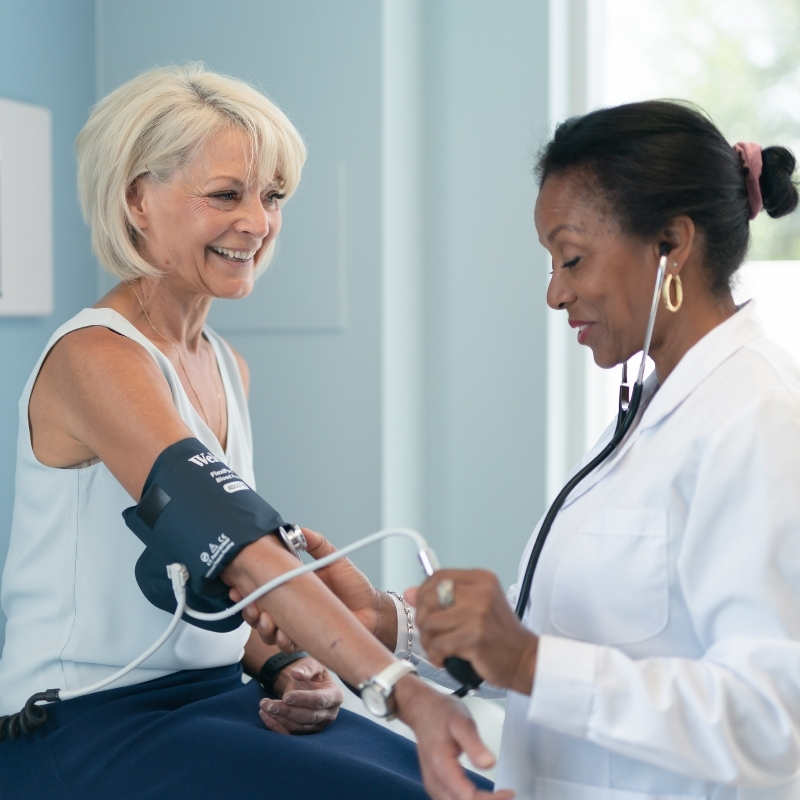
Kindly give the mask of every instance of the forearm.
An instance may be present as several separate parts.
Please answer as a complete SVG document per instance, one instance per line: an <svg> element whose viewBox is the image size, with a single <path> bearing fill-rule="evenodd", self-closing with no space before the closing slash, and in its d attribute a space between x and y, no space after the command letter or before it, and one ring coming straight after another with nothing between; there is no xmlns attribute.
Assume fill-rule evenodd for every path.
<svg viewBox="0 0 800 800"><path fill-rule="evenodd" d="M381 670L391 662L392 654L361 625L338 598L312 573L295 579L262 597L257 603L293 641L354 686ZM243 549L222 575L224 581L245 596L268 581L298 566L297 560L272 537L264 537Z"/></svg>
<svg viewBox="0 0 800 800"><path fill-rule="evenodd" d="M244 654L241 662L243 667L244 672L252 677L257 677L261 668L269 658L281 652L279 648L275 645L269 645L263 642L255 630L252 630L244 649Z"/></svg>

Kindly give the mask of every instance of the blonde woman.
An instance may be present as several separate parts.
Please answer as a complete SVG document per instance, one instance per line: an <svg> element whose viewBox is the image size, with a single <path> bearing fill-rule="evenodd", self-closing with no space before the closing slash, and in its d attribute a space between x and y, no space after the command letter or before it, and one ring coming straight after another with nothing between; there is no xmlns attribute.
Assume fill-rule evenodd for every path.
<svg viewBox="0 0 800 800"><path fill-rule="evenodd" d="M169 611L153 602L138 571L148 552L123 521L122 512L136 502L178 448L196 443L210 460L242 478L230 502L255 495L245 362L205 324L212 298L244 298L268 261L281 225L281 207L299 183L306 148L282 111L247 84L190 66L149 71L111 93L95 109L77 141L80 198L98 259L121 282L92 308L84 310L53 334L21 397L14 519L1 596L8 623L0 670L0 714L11 715L34 693L50 688L82 689L117 672L158 638L169 620ZM257 680L242 686L240 661L252 676L275 654L241 622L216 631L183 622L162 648L112 687L50 705L48 722L19 738L11 720L4 720L0 759L4 792L17 798L217 798L222 797L425 797L414 747L363 719L343 712L322 735L298 738L271 733L311 733L326 727L336 718L341 696L320 661L355 686L385 671L396 659L314 575L306 575L265 596L259 603L311 655L265 677L274 697L266 697ZM482 767L492 761L462 705L430 689L413 674L402 675L386 702L417 732L425 781L433 797L472 798L483 794L457 764L462 748ZM219 564L219 580L241 595L298 564L295 557L267 527ZM184 508L192 527L204 526L190 503ZM200 505L207 500L200 484L193 496Z"/></svg>

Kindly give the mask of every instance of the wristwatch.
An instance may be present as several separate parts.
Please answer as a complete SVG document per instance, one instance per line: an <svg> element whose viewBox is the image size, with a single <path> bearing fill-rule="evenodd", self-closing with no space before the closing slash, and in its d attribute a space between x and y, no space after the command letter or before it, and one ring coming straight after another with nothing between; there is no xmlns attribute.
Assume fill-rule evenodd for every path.
<svg viewBox="0 0 800 800"><path fill-rule="evenodd" d="M300 560L300 552L305 552L307 549L307 542L305 536L299 526L294 524L287 523L270 532L271 535L276 535L287 549Z"/></svg>
<svg viewBox="0 0 800 800"><path fill-rule="evenodd" d="M377 674L361 682L357 688L361 698L369 712L375 716L390 721L396 717L396 701L393 695L393 689L397 682L406 675L418 673L415 666L408 661L395 661Z"/></svg>

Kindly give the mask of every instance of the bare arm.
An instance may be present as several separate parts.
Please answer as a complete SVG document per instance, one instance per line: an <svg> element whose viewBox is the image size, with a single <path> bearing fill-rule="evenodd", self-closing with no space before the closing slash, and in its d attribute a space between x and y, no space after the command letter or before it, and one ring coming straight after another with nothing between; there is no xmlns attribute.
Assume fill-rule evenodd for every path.
<svg viewBox="0 0 800 800"><path fill-rule="evenodd" d="M100 326L71 332L55 345L43 366L31 397L30 418L34 453L43 463L60 468L96 455L136 501L157 456L170 444L193 435L176 410L168 385L151 355L135 342ZM315 575L306 575L265 596L259 604L299 644L354 684L379 671L391 661L391 654L371 637ZM222 575L224 581L245 595L270 579L297 566L295 560L274 537L264 537L243 549Z"/></svg>
<svg viewBox="0 0 800 800"><path fill-rule="evenodd" d="M52 467L66 467L97 455L134 500L138 500L155 458L168 446L193 435L177 412L167 383L151 356L136 343L105 328L95 327L72 332L56 344L43 366L33 392L29 408L32 442L36 458ZM314 574L305 575L262 597L257 603L293 641L354 686L380 671L392 661L393 655L357 621L344 605ZM412 726L419 737L423 771L429 791L437 798L473 798L480 795L466 778L456 759L464 748L478 766L489 767L494 760L479 740L474 724L463 707L430 688L411 674L401 679L396 687L399 717ZM222 574L222 579L243 596L269 580L293 568L298 562L274 537L264 537L244 548Z"/></svg>

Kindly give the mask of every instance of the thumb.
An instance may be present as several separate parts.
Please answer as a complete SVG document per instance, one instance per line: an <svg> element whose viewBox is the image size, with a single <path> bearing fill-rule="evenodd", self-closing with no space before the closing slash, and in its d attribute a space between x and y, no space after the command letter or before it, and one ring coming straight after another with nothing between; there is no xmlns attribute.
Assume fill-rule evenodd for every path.
<svg viewBox="0 0 800 800"><path fill-rule="evenodd" d="M450 723L450 730L453 737L460 746L474 766L484 770L493 767L496 762L495 756L483 742L480 737L473 719L469 715L464 715L453 718Z"/></svg>
<svg viewBox="0 0 800 800"><path fill-rule="evenodd" d="M417 599L418 587L410 587L404 591L403 596L409 606L417 607Z"/></svg>
<svg viewBox="0 0 800 800"><path fill-rule="evenodd" d="M307 544L307 552L313 559L319 559L336 551L336 548L321 534L310 529L300 528L305 536Z"/></svg>

